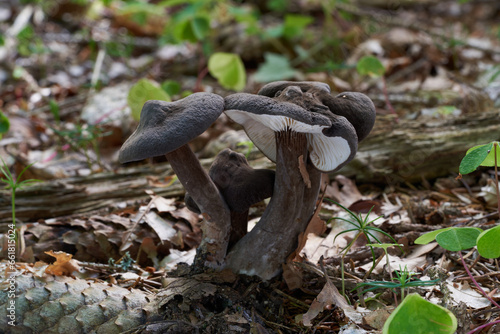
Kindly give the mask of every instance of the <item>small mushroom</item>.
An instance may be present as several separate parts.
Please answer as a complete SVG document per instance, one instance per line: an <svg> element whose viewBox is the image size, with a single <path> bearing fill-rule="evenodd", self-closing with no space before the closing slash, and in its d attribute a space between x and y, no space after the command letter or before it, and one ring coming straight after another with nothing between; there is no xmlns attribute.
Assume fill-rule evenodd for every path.
<svg viewBox="0 0 500 334"><path fill-rule="evenodd" d="M219 263L223 261L227 247L230 225L230 215L229 210L222 196L189 147L188 142L205 131L222 113L224 106L224 99L216 94L204 93L196 93L175 102L153 101L146 102L143 107L138 127L122 146L119 155L119 160L123 163L140 160L151 157L165 155L179 180L197 203L205 218L204 227L204 238L201 247L202 253L207 253L212 261Z"/></svg>
<svg viewBox="0 0 500 334"><path fill-rule="evenodd" d="M272 196L274 186L275 172L271 170L261 169L254 169L250 167L244 155L226 148L217 155L208 173L221 193L229 207L231 212L231 224L232 228L229 243L229 249L233 245L247 233L247 228L248 210L252 205ZM185 198L186 206L192 211L199 213L199 209L196 203L187 192Z"/></svg>

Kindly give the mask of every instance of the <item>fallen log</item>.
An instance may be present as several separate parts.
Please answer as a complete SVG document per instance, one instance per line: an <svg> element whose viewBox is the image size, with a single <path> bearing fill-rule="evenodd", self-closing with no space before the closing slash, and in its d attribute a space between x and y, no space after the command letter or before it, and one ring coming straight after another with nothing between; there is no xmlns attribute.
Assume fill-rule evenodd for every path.
<svg viewBox="0 0 500 334"><path fill-rule="evenodd" d="M457 175L459 164L467 149L473 146L500 139L500 109L487 112L462 115L458 117L446 116L438 118L396 121L393 116L379 116L372 132L360 145L356 158L339 172L361 184L367 182L393 185L405 182L418 182L424 179L430 180L442 176ZM16 196L16 216L23 221L31 221L93 211L106 208L115 208L118 203L132 203L150 198L144 190L153 190L156 194L166 197L183 197L184 190L178 181L161 186L151 181L151 177L161 180L171 177L173 173L168 163L119 168L115 171L42 182L19 191ZM5 191L0 200L0 222L10 222L11 204L9 193ZM254 168L275 168L273 163L261 156L249 162ZM208 169L213 159L202 159L203 166Z"/></svg>

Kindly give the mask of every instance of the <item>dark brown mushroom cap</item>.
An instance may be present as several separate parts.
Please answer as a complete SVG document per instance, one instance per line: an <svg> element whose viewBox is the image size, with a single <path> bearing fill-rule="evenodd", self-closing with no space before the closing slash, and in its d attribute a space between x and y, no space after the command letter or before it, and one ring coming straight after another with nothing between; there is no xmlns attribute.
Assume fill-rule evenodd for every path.
<svg viewBox="0 0 500 334"><path fill-rule="evenodd" d="M147 101L142 108L140 120L138 127L122 146L119 153L119 161L123 163L140 160L151 157L163 155L173 151L187 143L202 133L217 119L224 109L224 99L218 95L209 93L195 93L185 98L174 102L168 102L155 100Z"/></svg>
<svg viewBox="0 0 500 334"><path fill-rule="evenodd" d="M313 165L321 171L328 172L338 169L353 158L357 148L357 137L355 129L344 117L334 114L313 95L303 92L299 86L286 86L275 98L259 95L254 95L241 93L228 96L225 100L226 114L232 119L243 126L249 137L260 150L272 161L276 161L276 150L275 133L288 129L307 134L310 156Z"/></svg>
<svg viewBox="0 0 500 334"><path fill-rule="evenodd" d="M344 92L334 96L327 94L323 94L319 93L316 95L319 100L331 110L331 112L337 115L343 116L355 127L359 142L363 140L370 132L374 126L376 114L375 107L371 99L364 94L356 92Z"/></svg>
<svg viewBox="0 0 500 334"><path fill-rule="evenodd" d="M254 169L250 167L244 155L233 151L227 148L221 151L216 157L209 170L209 175L222 194L231 211L236 212L244 212L248 210L250 206L272 196L274 187L275 172L271 170L261 169ZM186 205L191 211L199 213L198 207L192 198L186 193L185 200Z"/></svg>
<svg viewBox="0 0 500 334"><path fill-rule="evenodd" d="M275 171L264 169L254 169L250 167L244 155L233 151L227 148L220 152L217 156L209 171L209 175L220 190L228 205L231 211L242 212L248 210L250 206L272 196L274 187Z"/></svg>
<svg viewBox="0 0 500 334"><path fill-rule="evenodd" d="M363 140L370 132L374 125L376 112L374 105L370 98L364 94L356 92L344 92L335 96L331 95L330 87L326 83L309 81L300 82L286 81L279 81L264 85L257 94L273 97L282 92L286 87L293 86L299 87L306 97L312 96L330 109L330 111L337 115L343 116L355 127L359 142Z"/></svg>
<svg viewBox="0 0 500 334"><path fill-rule="evenodd" d="M328 84L322 82L308 81L297 82L289 81L279 81L275 82L269 83L263 86L258 92L258 94L270 97L276 97L277 93L283 90L289 86L295 86L300 88L304 93L309 91L312 89L318 89L323 91L329 94L331 90Z"/></svg>
<svg viewBox="0 0 500 334"><path fill-rule="evenodd" d="M225 105L226 113L231 110L244 111L257 115L268 116L281 116L277 118L267 118L272 123L268 125L275 131L280 131L285 129L289 125L282 122L283 116L311 126L315 126L323 128L332 125L326 116L316 112L312 112L299 105L300 99L297 95L297 89L288 87L282 95L274 98L252 94L242 93L238 93L230 95L225 98ZM290 98L285 99L288 95Z"/></svg>

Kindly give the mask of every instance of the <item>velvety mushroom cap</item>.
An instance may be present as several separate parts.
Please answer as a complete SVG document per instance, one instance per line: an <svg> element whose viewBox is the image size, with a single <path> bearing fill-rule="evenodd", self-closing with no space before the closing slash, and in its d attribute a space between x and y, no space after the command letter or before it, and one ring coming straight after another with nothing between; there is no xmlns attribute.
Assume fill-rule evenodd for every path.
<svg viewBox="0 0 500 334"><path fill-rule="evenodd" d="M151 157L164 155L175 150L184 145L202 133L217 119L224 109L224 99L218 95L209 93L195 93L185 98L174 102L169 102L153 100L146 102L143 107L138 127L122 146L119 153L119 161L123 163L145 159Z"/></svg>
<svg viewBox="0 0 500 334"><path fill-rule="evenodd" d="M209 175L214 182L221 191L230 209L236 212L244 212L252 205L272 196L274 187L275 171L264 169L254 169L250 167L244 155L226 148L219 153L213 163L209 171Z"/></svg>
<svg viewBox="0 0 500 334"><path fill-rule="evenodd" d="M275 172L271 170L263 169L254 169L251 167L243 154L235 152L227 148L218 153L208 172L211 179L221 192L231 211L238 212L244 212L248 210L250 206L272 196L274 188ZM188 193L186 193L185 200L186 206L193 212L200 213L198 206Z"/></svg>
<svg viewBox="0 0 500 334"><path fill-rule="evenodd" d="M355 128L359 141L363 140L370 132L374 125L376 113L374 105L371 99L364 94L356 92L344 92L335 96L331 95L330 87L326 83L309 81L298 82L288 81L279 81L264 85L257 94L270 97L274 97L287 87L291 86L295 86L299 87L305 96L311 96L324 105L328 107L331 112L337 115L345 117Z"/></svg>
<svg viewBox="0 0 500 334"><path fill-rule="evenodd" d="M297 82L289 81L278 81L276 82L269 83L265 85L258 91L258 95L262 95L270 97L275 97L277 93L283 90L289 86L295 86L301 88L302 92L306 92L314 88L318 90L324 91L324 92L329 94L331 92L330 88L328 84L322 82L308 81Z"/></svg>
<svg viewBox="0 0 500 334"><path fill-rule="evenodd" d="M337 115L343 116L355 127L359 142L363 140L370 132L374 126L376 114L375 107L371 99L364 94L356 92L344 92L334 96L327 94L317 94L318 99L331 110L331 112Z"/></svg>
<svg viewBox="0 0 500 334"><path fill-rule="evenodd" d="M289 129L298 132L305 133L307 137L311 161L318 170L328 172L338 169L353 158L357 150L357 137L354 128L344 117L333 114L323 105L311 95L305 95L299 86L287 86L274 98L264 96L241 93L228 96L225 100L226 114L233 120L242 125L252 142L272 161L276 162L276 150L275 133Z"/></svg>

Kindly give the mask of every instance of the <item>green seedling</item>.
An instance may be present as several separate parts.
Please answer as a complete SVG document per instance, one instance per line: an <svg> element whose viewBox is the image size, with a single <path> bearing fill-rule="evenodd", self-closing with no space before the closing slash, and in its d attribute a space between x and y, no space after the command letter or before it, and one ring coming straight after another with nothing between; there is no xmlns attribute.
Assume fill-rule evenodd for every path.
<svg viewBox="0 0 500 334"><path fill-rule="evenodd" d="M457 251L460 257L463 266L472 282L484 297L485 297L494 305L500 309L500 305L495 301L483 290L475 279L467 265L461 251L469 249L476 246L480 255L486 258L496 258L500 256L500 246L498 242L500 235L500 225L485 231L478 228L464 227L455 227L442 229L424 234L415 240L415 244L427 244L435 239L441 247L450 251ZM485 325L491 325L494 323L489 323ZM475 329L472 333L480 329Z"/></svg>
<svg viewBox="0 0 500 334"><path fill-rule="evenodd" d="M351 232L356 232L354 237L342 251L343 253L341 260L342 293L345 297L344 267L344 261L345 257L351 248L360 236L364 235L368 241L374 240L381 245L382 243L374 233L379 233L391 239L395 243L397 242L387 233L378 228L369 225L383 216L381 216L369 221L368 219L373 207L369 211L363 219L361 214L358 215L340 204L327 198L326 200L340 207L348 213L350 217L350 220L342 217L333 217L329 219L327 223L329 223L333 220L337 219L345 222L353 226L353 228L345 230L337 234L334 239L343 234ZM372 254L373 266L375 266L376 259L373 247L369 246Z"/></svg>
<svg viewBox="0 0 500 334"><path fill-rule="evenodd" d="M390 289L396 295L396 289L400 289L401 300L404 300L405 296L405 290L413 287L426 286L431 286L436 284L440 280L438 279L428 281L416 280L412 280L413 273L408 270L406 265L404 269L396 270L396 279L390 282L384 281L380 281L364 282L357 285L352 291L355 291L359 289L363 289L365 287L370 287L367 289L360 292L364 293L379 289Z"/></svg>
<svg viewBox="0 0 500 334"><path fill-rule="evenodd" d="M12 223L12 229L15 230L16 226L16 220L15 203L16 191L23 188L33 184L37 182L41 182L40 180L34 179L29 179L22 181L18 181L30 166L31 167L34 163L27 166L22 170L16 178L14 178L5 162L1 158L2 166L0 166L0 170L5 178L0 179L0 182L7 184L6 190L10 190L11 198Z"/></svg>
<svg viewBox="0 0 500 334"><path fill-rule="evenodd" d="M387 249L390 247L398 246L399 247L404 246L400 244L368 244L367 246L378 248L382 248L384 250L385 258L386 256L387 270L389 275L392 281L393 278L392 275L392 271L390 267L389 255ZM367 274L372 273L369 270ZM367 275L364 276L367 277ZM374 268L373 266L372 269Z"/></svg>
<svg viewBox="0 0 500 334"><path fill-rule="evenodd" d="M495 184L497 196L497 208L500 217L500 195L498 171L498 163L500 159L500 153L499 142L494 141L487 144L475 146L471 148L467 151L465 156L462 160L459 167L459 176L470 173L476 170L479 166L494 167L495 173Z"/></svg>
<svg viewBox="0 0 500 334"><path fill-rule="evenodd" d="M455 332L457 328L457 320L453 313L445 308L427 301L418 294L409 294L403 301L393 312L386 321L383 328L383 334L398 334L402 333L423 334L432 333L451 334Z"/></svg>

